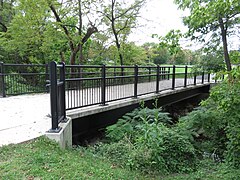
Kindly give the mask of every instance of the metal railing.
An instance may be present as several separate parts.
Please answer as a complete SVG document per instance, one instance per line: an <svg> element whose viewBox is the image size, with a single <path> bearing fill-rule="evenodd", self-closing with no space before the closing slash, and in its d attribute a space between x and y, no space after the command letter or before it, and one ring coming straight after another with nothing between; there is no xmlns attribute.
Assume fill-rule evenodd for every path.
<svg viewBox="0 0 240 180"><path fill-rule="evenodd" d="M100 66L80 65L66 65L63 63L57 66L56 62L50 62L50 89L51 101L52 125L52 132L59 130L58 124L66 119L66 110L69 110L94 105L105 105L109 102L115 101L128 98L138 98L138 96L154 93L159 93L166 90L173 90L180 87L186 87L190 85L204 84L206 82L210 82L210 74L206 74L205 72L192 72L191 67L185 66L136 66L108 66L104 65Z"/></svg>
<svg viewBox="0 0 240 180"><path fill-rule="evenodd" d="M59 127L59 123L67 120L66 117L65 97L65 64L63 63L59 63L61 64L57 65L56 62L51 62L50 65L50 85L49 83L50 89L50 96L51 112L52 124L52 128L48 131L51 132L58 132L62 129ZM59 75L59 79L58 77Z"/></svg>
<svg viewBox="0 0 240 180"><path fill-rule="evenodd" d="M47 92L48 90L46 87L46 80L48 80L49 79L48 66L47 64L6 64L2 62L0 62L0 96L6 97L8 95L17 95L21 94L38 93Z"/></svg>
<svg viewBox="0 0 240 180"><path fill-rule="evenodd" d="M192 72L191 67L185 66L126 66L86 65L66 65L63 63L57 65L55 61L45 65L25 64L5 64L0 61L0 96L14 95L23 94L48 92L50 89L51 103L52 127L50 131L55 132L60 131L59 123L66 120L66 110L69 110L94 105L105 105L110 102L128 98L138 98L138 96L154 93L160 93L161 91L170 90L181 87L186 87L190 85L202 84L210 81L210 75L203 72ZM47 86L48 81L51 83Z"/></svg>

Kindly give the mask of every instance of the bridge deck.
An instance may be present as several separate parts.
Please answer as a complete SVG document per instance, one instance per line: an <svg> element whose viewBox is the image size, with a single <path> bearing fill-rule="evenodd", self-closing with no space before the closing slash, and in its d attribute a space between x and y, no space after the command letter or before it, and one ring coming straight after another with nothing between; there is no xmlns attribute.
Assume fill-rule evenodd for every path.
<svg viewBox="0 0 240 180"><path fill-rule="evenodd" d="M22 142L38 137L42 135L51 128L51 118L49 118L50 110L50 99L49 94L36 94L32 95L26 95L14 96L5 98L1 98L0 103L0 146L13 143L18 143ZM151 83L142 83L139 87L139 91L144 92L149 88L155 89ZM160 86L161 89L171 88L171 80L166 81L161 81ZM176 87L183 85L183 79L176 79ZM131 91L124 93L129 93L129 95L132 95L132 89L126 87L132 85L125 85L117 88L129 89ZM111 91L115 88L109 87ZM86 109L91 110L91 106ZM197 79L198 83L200 82L200 79ZM112 98L114 97L114 93L112 93ZM189 83L192 83L191 80L189 80ZM71 114L74 112L72 110Z"/></svg>

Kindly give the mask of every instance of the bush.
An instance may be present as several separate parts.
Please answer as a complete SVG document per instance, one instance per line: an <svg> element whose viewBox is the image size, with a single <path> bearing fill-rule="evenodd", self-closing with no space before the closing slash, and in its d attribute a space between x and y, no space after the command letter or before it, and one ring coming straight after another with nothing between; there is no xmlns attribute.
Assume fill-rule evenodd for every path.
<svg viewBox="0 0 240 180"><path fill-rule="evenodd" d="M138 126L142 123L143 123L143 119L149 122L150 123L156 122L157 123L161 122L167 126L171 126L169 125L173 123L172 122L168 115L170 114L162 112L161 113L161 109L150 109L146 107L147 108L138 108L132 111L133 112L126 113L123 117L119 119L117 123L111 126L107 127L107 131L106 136L107 137L112 141L118 141L125 137L129 137L128 138L133 140L134 139L136 135L138 130Z"/></svg>
<svg viewBox="0 0 240 180"><path fill-rule="evenodd" d="M154 109L142 108L144 109L139 109L127 114L114 125L107 128L107 137L112 141L108 144L99 144L94 147L97 153L110 158L115 162L123 166L147 172L151 171L155 171L163 173L174 172L186 172L195 169L197 163L197 159L195 154L195 150L190 140L190 136L183 134L179 134L176 128L172 128L170 125L170 119L166 113L159 112L159 109Z"/></svg>
<svg viewBox="0 0 240 180"><path fill-rule="evenodd" d="M203 155L205 153L215 154L221 158L223 160L223 156L226 149L226 145L227 139L225 129L226 123L222 119L219 113L219 112L209 109L202 107L201 107L197 109L188 114L187 116L180 118L179 123L178 122L177 126L179 129L179 133L187 133L187 134L192 136L192 142L194 146L198 152L199 155Z"/></svg>
<svg viewBox="0 0 240 180"><path fill-rule="evenodd" d="M208 100L203 103L203 105L213 112L218 113L219 117L218 122L222 121L221 124L225 124L224 132L226 133L227 141L226 151L225 156L226 158L226 162L238 168L240 167L240 110L239 112L240 106L240 69L236 68L229 74L227 79L222 83L218 86L213 89Z"/></svg>

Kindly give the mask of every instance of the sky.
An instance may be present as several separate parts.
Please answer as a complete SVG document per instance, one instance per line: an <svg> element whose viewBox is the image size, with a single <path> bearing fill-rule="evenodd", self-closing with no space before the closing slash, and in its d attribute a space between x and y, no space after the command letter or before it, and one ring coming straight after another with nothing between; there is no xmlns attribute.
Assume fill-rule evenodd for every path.
<svg viewBox="0 0 240 180"><path fill-rule="evenodd" d="M138 28L133 30L133 33L129 36L130 41L134 41L138 44L142 44L145 42L157 42L157 39L154 40L151 36L153 35L151 34L157 34L161 36L165 36L167 32L168 32L172 29L178 29L186 33L187 29L183 24L182 21L182 17L187 15L187 12L182 11L177 9L177 5L173 4L173 0L149 0L146 5L141 11L140 15L141 17L138 23L142 25Z"/></svg>
<svg viewBox="0 0 240 180"><path fill-rule="evenodd" d="M133 30L133 33L129 36L129 40L134 42L139 45L141 45L145 42L160 42L156 39L151 38L152 34L157 34L161 36L165 36L171 29L180 30L183 32L187 32L187 27L185 27L182 21L182 17L189 15L189 11L183 11L178 9L178 5L174 4L173 0L148 0L146 7L143 8L140 14L141 18L139 19L139 23L143 26ZM200 49L202 45L198 43L185 40L180 41L180 43L183 48L188 49L195 50ZM238 49L240 46L239 37L235 37L229 38L229 49Z"/></svg>

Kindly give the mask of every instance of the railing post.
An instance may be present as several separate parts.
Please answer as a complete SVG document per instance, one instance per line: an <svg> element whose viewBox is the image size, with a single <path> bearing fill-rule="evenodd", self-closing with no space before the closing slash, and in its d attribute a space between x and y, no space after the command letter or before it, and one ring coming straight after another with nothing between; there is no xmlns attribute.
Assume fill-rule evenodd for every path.
<svg viewBox="0 0 240 180"><path fill-rule="evenodd" d="M106 105L106 65L102 65L102 72L101 87L101 105L104 105L102 106Z"/></svg>
<svg viewBox="0 0 240 180"><path fill-rule="evenodd" d="M194 72L194 85L196 85L196 81L197 77L196 72Z"/></svg>
<svg viewBox="0 0 240 180"><path fill-rule="evenodd" d="M149 67L149 82L151 82L151 67Z"/></svg>
<svg viewBox="0 0 240 180"><path fill-rule="evenodd" d="M5 97L6 97L6 93L5 80L4 67L4 63L2 62L0 62L0 69L1 71L0 76L2 83L2 88L1 86L2 90L2 96Z"/></svg>
<svg viewBox="0 0 240 180"><path fill-rule="evenodd" d="M208 73L208 82L210 82L210 73Z"/></svg>
<svg viewBox="0 0 240 180"><path fill-rule="evenodd" d="M167 80L171 79L170 78L170 67L168 67L168 73L167 78L168 76Z"/></svg>
<svg viewBox="0 0 240 180"><path fill-rule="evenodd" d="M50 62L50 96L51 110L52 122L52 126L51 130L48 131L51 132L59 132L60 130L59 126L58 125L58 115L57 100L58 96L57 95L57 65L55 61L51 61L53 62Z"/></svg>
<svg viewBox="0 0 240 180"><path fill-rule="evenodd" d="M172 90L176 89L175 88L175 78L176 72L175 74L176 68L176 67L177 66L173 65L172 79Z"/></svg>
<svg viewBox="0 0 240 180"><path fill-rule="evenodd" d="M137 98L137 94L138 84L138 67L139 66L135 65L134 70L134 98Z"/></svg>
<svg viewBox="0 0 240 180"><path fill-rule="evenodd" d="M159 88L160 74L160 67L161 66L157 65L157 69L156 80L156 93L159 93Z"/></svg>
<svg viewBox="0 0 240 180"><path fill-rule="evenodd" d="M63 62L59 63L63 66L60 69L60 82L62 82L62 84L60 90L60 101L61 111L63 118L64 122L66 119L66 108L65 93L65 63Z"/></svg>
<svg viewBox="0 0 240 180"><path fill-rule="evenodd" d="M204 75L205 75L203 70L202 75L202 84L204 84Z"/></svg>
<svg viewBox="0 0 240 180"><path fill-rule="evenodd" d="M166 79L166 67L163 67L163 75L164 73L163 78L165 81Z"/></svg>
<svg viewBox="0 0 240 180"><path fill-rule="evenodd" d="M184 79L184 87L187 87L187 72L188 68L189 67L185 66L185 70Z"/></svg>

